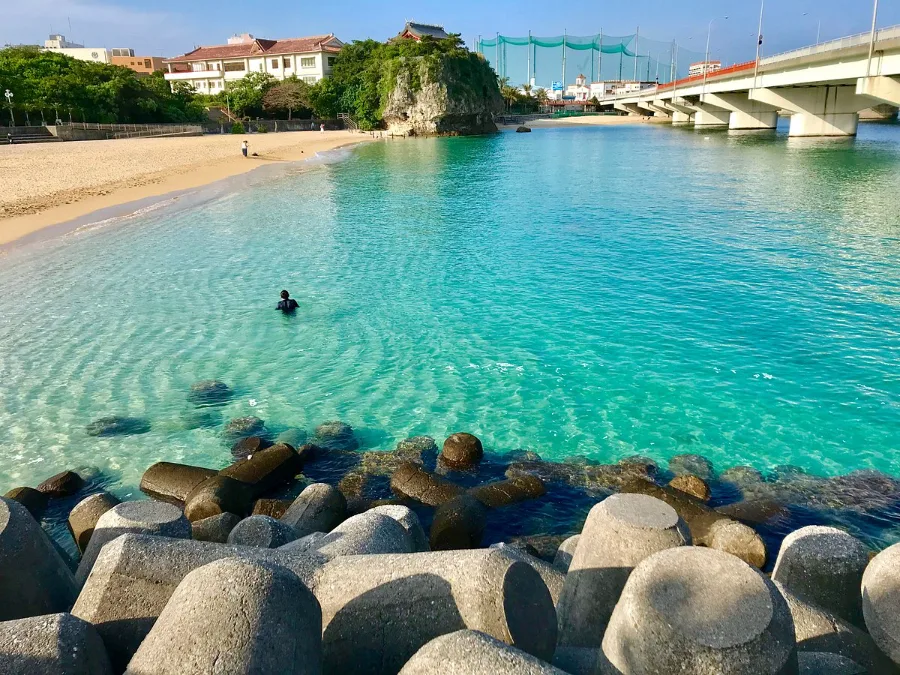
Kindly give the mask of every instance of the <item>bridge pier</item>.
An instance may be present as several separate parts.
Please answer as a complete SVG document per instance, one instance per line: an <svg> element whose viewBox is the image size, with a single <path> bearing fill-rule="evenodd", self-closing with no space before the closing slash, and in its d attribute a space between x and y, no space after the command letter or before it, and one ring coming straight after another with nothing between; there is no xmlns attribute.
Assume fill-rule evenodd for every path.
<svg viewBox="0 0 900 675"><path fill-rule="evenodd" d="M776 108L757 101L752 101L745 93L724 93L722 94L707 94L703 95L703 101L731 112L729 124L729 130L769 130L777 128L778 112Z"/></svg>
<svg viewBox="0 0 900 675"><path fill-rule="evenodd" d="M693 110L672 100L665 100L658 99L653 102L654 105L667 110L671 112L672 120L673 125L685 125L693 122Z"/></svg>
<svg viewBox="0 0 900 675"><path fill-rule="evenodd" d="M727 110L703 101L688 104L694 109L694 123L695 127L729 127L731 112Z"/></svg>
<svg viewBox="0 0 900 675"><path fill-rule="evenodd" d="M853 136L857 133L860 111L872 106L873 100L867 96L857 95L853 86L827 85L810 87L789 87L773 89L752 89L749 94L750 99L792 112L789 135L793 137L812 136Z"/></svg>
<svg viewBox="0 0 900 675"><path fill-rule="evenodd" d="M613 107L617 110L629 113L630 115L639 116L645 116L641 109L637 104L631 103L622 103L616 102Z"/></svg>

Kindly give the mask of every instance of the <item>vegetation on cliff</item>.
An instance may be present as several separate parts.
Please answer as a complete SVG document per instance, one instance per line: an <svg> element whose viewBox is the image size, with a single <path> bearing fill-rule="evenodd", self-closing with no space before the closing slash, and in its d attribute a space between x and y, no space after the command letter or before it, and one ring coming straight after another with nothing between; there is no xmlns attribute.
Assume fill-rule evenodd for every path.
<svg viewBox="0 0 900 675"><path fill-rule="evenodd" d="M384 112L398 81L406 81L413 95L420 90L424 81L439 82L446 86L448 99L490 102L500 97L495 72L482 57L467 50L457 34L445 39L436 39L426 36L421 41L403 40L381 43L373 40L357 41L344 47L336 60L332 75L314 86L310 92L313 109L318 116L331 117L340 112L348 112L362 129L374 129L382 125Z"/></svg>

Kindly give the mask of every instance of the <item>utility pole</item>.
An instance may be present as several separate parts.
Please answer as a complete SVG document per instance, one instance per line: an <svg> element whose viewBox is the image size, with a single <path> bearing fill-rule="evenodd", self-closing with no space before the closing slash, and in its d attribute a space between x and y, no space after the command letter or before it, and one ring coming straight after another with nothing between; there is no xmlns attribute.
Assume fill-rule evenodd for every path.
<svg viewBox="0 0 900 675"><path fill-rule="evenodd" d="M867 66L866 75L868 78L871 73L871 64L874 52L874 47L876 39L877 11L878 13L878 0L874 0L874 4L872 25L870 43Z"/></svg>
<svg viewBox="0 0 900 675"><path fill-rule="evenodd" d="M500 56L500 46L499 32L496 32L495 49L495 70L497 73L498 77L500 77L500 66L499 62Z"/></svg>
<svg viewBox="0 0 900 675"><path fill-rule="evenodd" d="M566 80L566 61L567 39L567 29L564 29L564 33L562 57L562 85L563 89L561 93L561 100L563 99L565 94Z"/></svg>

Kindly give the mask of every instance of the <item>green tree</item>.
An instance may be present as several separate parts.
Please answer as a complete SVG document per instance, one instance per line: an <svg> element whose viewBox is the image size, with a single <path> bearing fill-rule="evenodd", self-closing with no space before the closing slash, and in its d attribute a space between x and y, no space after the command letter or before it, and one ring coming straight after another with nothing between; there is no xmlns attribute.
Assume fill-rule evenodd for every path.
<svg viewBox="0 0 900 675"><path fill-rule="evenodd" d="M292 77L273 85L263 96L262 105L264 110L280 112L287 111L288 120L292 119L293 110L311 109L310 85L296 78Z"/></svg>
<svg viewBox="0 0 900 675"><path fill-rule="evenodd" d="M160 72L147 77L140 77L132 70L122 67L82 61L57 53L17 47L0 50L0 90L7 88L14 92L14 108L33 115L32 123L39 117L51 120L67 116L68 110L76 111L81 118L99 122L132 122L136 123L198 121L205 117L205 112L193 92L181 87L170 88Z"/></svg>
<svg viewBox="0 0 900 675"><path fill-rule="evenodd" d="M260 72L251 72L239 80L226 84L226 94L232 111L241 116L257 116L263 113L263 100L267 91L276 84L277 80L271 74Z"/></svg>
<svg viewBox="0 0 900 675"><path fill-rule="evenodd" d="M539 103L544 104L549 100L549 96L547 90L544 88L538 87L540 88L535 89L533 93L534 97Z"/></svg>

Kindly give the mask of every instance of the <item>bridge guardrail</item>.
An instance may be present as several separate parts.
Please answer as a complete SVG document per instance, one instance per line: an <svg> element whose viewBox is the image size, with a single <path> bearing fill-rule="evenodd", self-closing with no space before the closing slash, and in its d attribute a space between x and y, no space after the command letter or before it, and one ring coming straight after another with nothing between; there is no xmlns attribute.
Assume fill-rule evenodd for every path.
<svg viewBox="0 0 900 675"><path fill-rule="evenodd" d="M763 66L784 61L846 48L868 45L871 39L871 31L820 43L812 46L779 53L760 60L760 65ZM876 31L876 43L883 40L900 38L900 25L881 29Z"/></svg>

